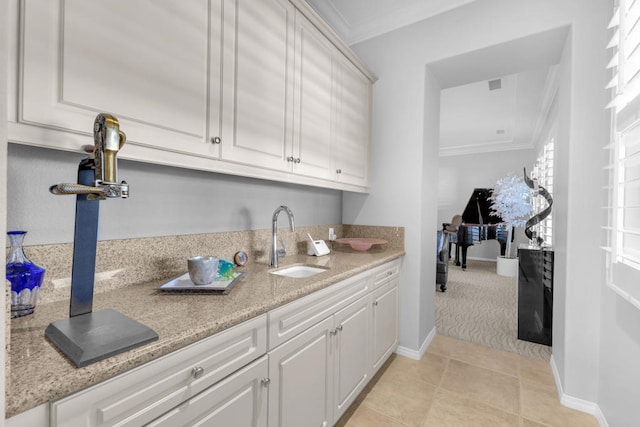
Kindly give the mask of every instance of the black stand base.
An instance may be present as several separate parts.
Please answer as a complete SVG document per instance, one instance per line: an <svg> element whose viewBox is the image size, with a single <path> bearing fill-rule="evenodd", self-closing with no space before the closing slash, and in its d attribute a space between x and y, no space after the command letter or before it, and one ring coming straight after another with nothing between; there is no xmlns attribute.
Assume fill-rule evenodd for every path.
<svg viewBox="0 0 640 427"><path fill-rule="evenodd" d="M553 283L554 251L545 249L537 249L519 248L518 252L519 260L518 291L518 328L517 339L552 346L553 302Z"/></svg>
<svg viewBox="0 0 640 427"><path fill-rule="evenodd" d="M49 324L45 331L45 336L57 347L78 367L83 367L115 355L159 339L157 333L151 329L113 309L107 309L96 312L92 312L57 321Z"/></svg>

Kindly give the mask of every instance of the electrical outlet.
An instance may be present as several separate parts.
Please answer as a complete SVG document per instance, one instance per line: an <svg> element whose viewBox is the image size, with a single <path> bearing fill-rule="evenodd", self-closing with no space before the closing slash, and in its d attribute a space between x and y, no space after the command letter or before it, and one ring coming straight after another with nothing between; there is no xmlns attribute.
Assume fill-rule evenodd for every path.
<svg viewBox="0 0 640 427"><path fill-rule="evenodd" d="M329 240L331 241L335 240L336 236L334 232L334 228L329 228Z"/></svg>

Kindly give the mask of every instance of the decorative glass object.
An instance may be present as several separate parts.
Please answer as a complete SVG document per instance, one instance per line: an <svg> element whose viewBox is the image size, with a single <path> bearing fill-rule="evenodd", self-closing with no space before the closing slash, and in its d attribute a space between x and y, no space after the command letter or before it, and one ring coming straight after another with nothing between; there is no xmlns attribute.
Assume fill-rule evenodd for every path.
<svg viewBox="0 0 640 427"><path fill-rule="evenodd" d="M45 269L35 264L26 257L23 251L23 241L27 231L7 231L10 242L10 248L6 260L6 278L11 284L11 318L25 316L33 313L37 303L40 289L45 273Z"/></svg>
<svg viewBox="0 0 640 427"><path fill-rule="evenodd" d="M233 278L235 273L235 264L227 260L221 259L220 258L218 266L218 274L215 280L228 280Z"/></svg>

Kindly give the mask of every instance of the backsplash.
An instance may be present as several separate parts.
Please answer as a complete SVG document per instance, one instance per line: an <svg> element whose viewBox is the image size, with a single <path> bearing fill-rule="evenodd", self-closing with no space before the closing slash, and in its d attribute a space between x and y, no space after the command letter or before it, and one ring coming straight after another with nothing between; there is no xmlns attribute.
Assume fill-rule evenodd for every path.
<svg viewBox="0 0 640 427"><path fill-rule="evenodd" d="M271 229L145 238L99 241L97 249L95 291L96 293L140 283L168 280L187 271L186 259L190 257L200 255L214 255L224 259L232 260L235 253L241 250L247 253L250 263L268 263L271 234ZM45 278L41 288L39 304L68 299L70 294L73 243L60 244L25 246L25 252L31 260L46 268ZM367 237L384 239L388 241L382 248L404 248L404 228L354 225L328 225L324 226L297 227L295 232L291 232L284 225L278 229L278 238L283 240L286 249L289 254L306 254L307 249L308 233L315 239L327 239L329 227L333 227L337 237Z"/></svg>

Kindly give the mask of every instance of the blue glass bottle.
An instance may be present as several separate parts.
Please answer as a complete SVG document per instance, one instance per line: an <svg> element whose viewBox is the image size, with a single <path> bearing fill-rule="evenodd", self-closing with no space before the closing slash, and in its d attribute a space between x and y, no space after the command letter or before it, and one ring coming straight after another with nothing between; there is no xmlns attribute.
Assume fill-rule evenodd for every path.
<svg viewBox="0 0 640 427"><path fill-rule="evenodd" d="M6 278L11 284L11 318L25 316L34 312L38 299L40 289L45 273L45 269L30 261L25 255L23 251L23 241L27 231L9 231L7 234L11 244L6 260Z"/></svg>

